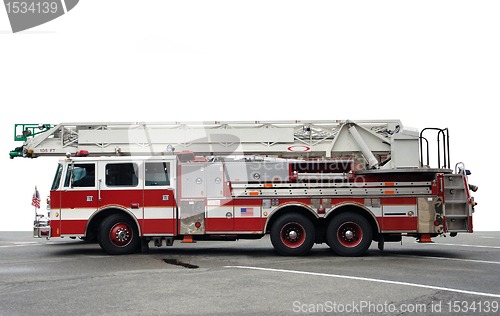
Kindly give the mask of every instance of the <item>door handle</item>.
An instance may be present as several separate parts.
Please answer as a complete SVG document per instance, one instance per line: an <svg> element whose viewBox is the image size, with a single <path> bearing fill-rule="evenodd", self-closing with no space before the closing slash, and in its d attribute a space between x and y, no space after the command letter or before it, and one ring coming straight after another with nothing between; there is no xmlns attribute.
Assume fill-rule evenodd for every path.
<svg viewBox="0 0 500 316"><path fill-rule="evenodd" d="M99 201L103 200L101 198L101 185L102 179L99 179L98 182L98 199Z"/></svg>

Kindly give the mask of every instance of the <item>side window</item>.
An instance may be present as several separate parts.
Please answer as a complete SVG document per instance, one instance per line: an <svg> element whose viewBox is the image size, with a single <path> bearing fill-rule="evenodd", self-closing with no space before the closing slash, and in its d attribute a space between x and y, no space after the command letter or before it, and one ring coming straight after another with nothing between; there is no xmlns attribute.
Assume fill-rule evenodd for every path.
<svg viewBox="0 0 500 316"><path fill-rule="evenodd" d="M145 186L166 186L170 185L169 175L170 173L170 162L145 162Z"/></svg>
<svg viewBox="0 0 500 316"><path fill-rule="evenodd" d="M69 165L67 170L64 185L66 187L72 186L73 187L95 187L95 164L91 164L79 164ZM69 180L72 179L72 181Z"/></svg>
<svg viewBox="0 0 500 316"><path fill-rule="evenodd" d="M105 182L107 186L137 186L138 184L137 170L138 168L136 164L132 163L115 163L111 164L107 164L105 173L106 175Z"/></svg>

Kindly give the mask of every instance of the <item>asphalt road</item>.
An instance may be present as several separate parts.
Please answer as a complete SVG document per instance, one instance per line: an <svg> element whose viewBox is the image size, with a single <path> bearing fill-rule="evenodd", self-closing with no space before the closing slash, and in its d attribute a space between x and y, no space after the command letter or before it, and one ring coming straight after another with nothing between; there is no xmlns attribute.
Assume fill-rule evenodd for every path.
<svg viewBox="0 0 500 316"><path fill-rule="evenodd" d="M70 239L32 239L29 232L0 232L0 315L289 315L312 314L353 315L498 315L500 311L500 232L480 232L436 239L434 244L416 244L412 238L403 238L403 243L387 243L384 252L378 251L375 242L364 257L346 258L333 255L326 245L315 245L309 255L302 257L282 257L274 251L268 238L260 240L242 240L234 242L201 242L190 244L176 242L173 247L156 248L150 243L150 252L121 256L112 256L103 252L98 245Z"/></svg>

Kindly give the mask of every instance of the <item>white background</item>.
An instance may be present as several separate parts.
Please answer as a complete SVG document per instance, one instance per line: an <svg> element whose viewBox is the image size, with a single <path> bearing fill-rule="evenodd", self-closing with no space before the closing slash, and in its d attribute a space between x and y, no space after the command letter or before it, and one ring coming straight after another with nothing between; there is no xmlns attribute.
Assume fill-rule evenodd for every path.
<svg viewBox="0 0 500 316"><path fill-rule="evenodd" d="M452 164L462 160L471 171L470 182L478 185L475 230L497 230L500 219L496 187L498 173L497 124L500 80L500 3L495 1L175 1L83 0L66 15L38 27L12 35L6 12L0 7L0 102L2 106L1 143L2 180L0 230L30 230L34 215L31 199L36 184L42 196L42 212L56 168L57 158L19 159L9 160L7 152L22 144L13 142L15 123L56 123L72 121L139 121L248 120L401 119L405 127L450 127Z"/></svg>

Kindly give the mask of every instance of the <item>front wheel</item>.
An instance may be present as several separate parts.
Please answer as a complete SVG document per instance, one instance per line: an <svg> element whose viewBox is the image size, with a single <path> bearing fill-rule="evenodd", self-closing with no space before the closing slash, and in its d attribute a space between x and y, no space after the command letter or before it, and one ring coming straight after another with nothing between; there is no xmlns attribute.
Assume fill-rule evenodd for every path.
<svg viewBox="0 0 500 316"><path fill-rule="evenodd" d="M372 230L370 225L366 218L356 213L342 213L334 217L327 228L327 243L336 254L343 256L360 256L370 247L372 240Z"/></svg>
<svg viewBox="0 0 500 316"><path fill-rule="evenodd" d="M120 214L114 214L105 218L99 227L98 234L98 241L101 248L110 254L128 254L133 252L140 246L140 240L137 227L130 217Z"/></svg>
<svg viewBox="0 0 500 316"><path fill-rule="evenodd" d="M315 237L315 228L311 221L306 217L300 214L295 213L291 213L279 217L273 225L271 229L270 237L274 248L282 255L297 256L303 255L309 252L314 243Z"/></svg>

